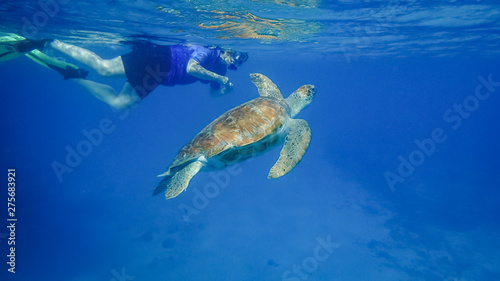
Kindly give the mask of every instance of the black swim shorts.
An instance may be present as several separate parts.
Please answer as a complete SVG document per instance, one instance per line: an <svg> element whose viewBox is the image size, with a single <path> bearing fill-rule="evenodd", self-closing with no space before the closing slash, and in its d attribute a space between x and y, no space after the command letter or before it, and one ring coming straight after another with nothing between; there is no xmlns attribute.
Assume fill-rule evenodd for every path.
<svg viewBox="0 0 500 281"><path fill-rule="evenodd" d="M154 45L147 45L143 46L136 46L133 51L121 56L128 81L139 95L142 100L145 97L158 86L167 78L170 67L171 53L170 46Z"/></svg>

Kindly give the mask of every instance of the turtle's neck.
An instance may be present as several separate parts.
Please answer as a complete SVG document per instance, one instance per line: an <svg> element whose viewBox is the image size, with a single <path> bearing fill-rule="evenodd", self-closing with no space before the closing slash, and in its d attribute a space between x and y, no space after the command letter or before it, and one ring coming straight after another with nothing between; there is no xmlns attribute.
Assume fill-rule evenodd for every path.
<svg viewBox="0 0 500 281"><path fill-rule="evenodd" d="M285 99L291 110L290 115L292 118L298 114L301 110L308 106L309 103L304 99L296 92L293 92L289 97Z"/></svg>

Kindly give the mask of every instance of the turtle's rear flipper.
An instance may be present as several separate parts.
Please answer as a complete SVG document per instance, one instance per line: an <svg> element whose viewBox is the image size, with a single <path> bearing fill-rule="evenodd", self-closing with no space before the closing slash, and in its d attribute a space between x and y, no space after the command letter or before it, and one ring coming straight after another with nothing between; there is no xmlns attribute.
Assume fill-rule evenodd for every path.
<svg viewBox="0 0 500 281"><path fill-rule="evenodd" d="M190 181L199 171L202 167L202 163L200 161L196 161L191 163L175 173L176 174L166 176L159 184L154 190L153 195L158 194L165 190L165 197L168 199L178 196L180 193L186 189Z"/></svg>
<svg viewBox="0 0 500 281"><path fill-rule="evenodd" d="M279 159L271 169L268 175L269 179L281 177L286 174L300 162L309 145L311 137L311 131L307 122L302 119L290 119L290 130L285 140L285 143L280 153Z"/></svg>

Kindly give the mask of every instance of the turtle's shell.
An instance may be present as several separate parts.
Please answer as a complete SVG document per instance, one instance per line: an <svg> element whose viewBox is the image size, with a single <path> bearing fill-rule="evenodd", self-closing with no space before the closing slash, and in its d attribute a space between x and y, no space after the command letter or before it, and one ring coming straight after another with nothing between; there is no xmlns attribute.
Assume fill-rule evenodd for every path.
<svg viewBox="0 0 500 281"><path fill-rule="evenodd" d="M282 138L285 133L289 110L288 106L285 101L271 97L260 97L243 104L228 111L216 119L207 126L179 151L170 168L171 169L197 159L201 156L205 157L210 168L220 168L236 163L263 152L276 144Z"/></svg>

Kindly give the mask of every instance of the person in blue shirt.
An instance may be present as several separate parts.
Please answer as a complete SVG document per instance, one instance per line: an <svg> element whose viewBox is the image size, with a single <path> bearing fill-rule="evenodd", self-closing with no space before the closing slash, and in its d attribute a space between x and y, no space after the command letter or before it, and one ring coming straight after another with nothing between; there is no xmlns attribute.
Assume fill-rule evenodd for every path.
<svg viewBox="0 0 500 281"><path fill-rule="evenodd" d="M226 74L228 68L234 70L249 58L247 53L216 47L206 47L194 45L175 45L167 46L142 43L133 45L133 50L127 54L111 59L103 59L89 50L56 40L46 42L45 47L49 47L62 52L76 60L92 68L99 74L106 77L126 77L127 81L121 91L117 92L111 86L88 80L80 74L73 76L69 72L66 76L63 70L59 72L65 75L65 79L71 79L82 86L96 97L116 109L127 108L143 99L159 85L169 86L190 84L199 81L210 84L212 93L223 94L230 92L233 86Z"/></svg>

